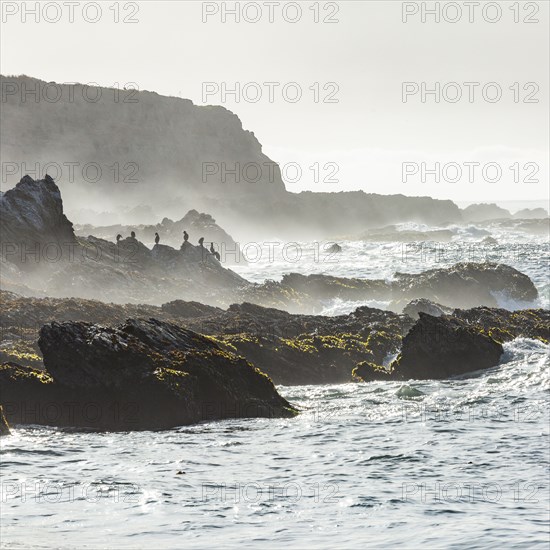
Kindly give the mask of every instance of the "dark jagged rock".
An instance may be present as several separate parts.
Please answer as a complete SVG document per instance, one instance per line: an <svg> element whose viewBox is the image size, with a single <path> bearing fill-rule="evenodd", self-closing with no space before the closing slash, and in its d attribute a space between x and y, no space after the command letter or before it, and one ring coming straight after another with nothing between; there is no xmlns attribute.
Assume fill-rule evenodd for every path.
<svg viewBox="0 0 550 550"><path fill-rule="evenodd" d="M22 267L29 267L36 266L38 262L32 260L39 259L47 251L55 257L55 249L52 253L53 248L63 248L67 251L69 247L75 243L75 238L72 224L63 213L63 206L60 190L50 176L46 175L44 179L36 181L27 175L23 177L15 187L0 195L0 243L2 247L2 257L6 260L17 264Z"/></svg>
<svg viewBox="0 0 550 550"><path fill-rule="evenodd" d="M368 307L360 307L350 314L331 317L315 315L299 315L247 303L231 305L227 310L178 301L160 307L132 304L121 306L85 300L39 299L17 297L9 293L0 293L4 304L0 311L0 323L4 328L0 345L0 361L14 361L28 367L42 368L41 351L36 347L37 327L54 320L78 320L111 325L120 323L129 317L153 317L207 336L225 352L241 355L271 377L275 383L289 385L304 384L343 383L354 380L403 379L397 366L390 372L390 362L400 351L402 338L416 323L411 317ZM500 344L518 337L533 338L548 343L550 336L550 313L546 309L513 311L482 307L469 310L454 310L451 315L441 315L442 322L467 326L473 333L488 336ZM441 329L426 333L427 344L437 358L441 345ZM420 368L410 375L415 378L431 376ZM462 373L453 364L449 375Z"/></svg>
<svg viewBox="0 0 550 550"><path fill-rule="evenodd" d="M419 312L420 318L403 339L402 349L399 356L391 367L395 377L399 379L442 379L496 366L503 352L502 345L473 326L462 320L450 317L435 317Z"/></svg>
<svg viewBox="0 0 550 550"><path fill-rule="evenodd" d="M43 354L46 373L5 363L0 372L2 400L11 423L29 423L28 410L35 410L33 423L105 430L150 429L163 429L207 420L242 417L282 417L295 415L295 411L276 391L271 380L244 359L223 350L209 338L171 324L153 320L130 320L115 329L86 323L54 323L44 326L40 333L39 345ZM53 417L47 410L49 402L56 405L56 413Z"/></svg>
<svg viewBox="0 0 550 550"><path fill-rule="evenodd" d="M377 364L366 361L361 361L352 371L352 377L355 382L369 382L379 380L391 380L391 371Z"/></svg>
<svg viewBox="0 0 550 550"><path fill-rule="evenodd" d="M383 363L385 358L399 349L401 336L412 324L408 318L373 308L361 307L351 314L332 317L300 315L294 315L280 310L245 303L232 305L225 313L186 322L189 327L199 332L215 336L220 344L245 357L270 376L275 383L287 385L341 383L350 382L352 369L361 361Z"/></svg>
<svg viewBox="0 0 550 550"><path fill-rule="evenodd" d="M0 404L0 436L10 435L10 431L9 426L3 412L3 408Z"/></svg>
<svg viewBox="0 0 550 550"><path fill-rule="evenodd" d="M429 314L430 315L436 317L446 314L451 314L453 309L430 301L424 298L421 298L410 301L403 309L403 313L414 319L418 318L420 312Z"/></svg>
<svg viewBox="0 0 550 550"><path fill-rule="evenodd" d="M236 293L249 283L234 272L224 268L206 248L188 244L184 252L164 245L155 245L151 250L136 238L128 237L116 243L92 236L75 238L71 224L63 213L63 204L59 190L51 178L35 181L27 175L15 188L6 192L0 201L3 288L18 289L21 283L28 283L30 287L54 296L77 295L81 297L118 301L152 301L158 303L184 295L193 298L216 302L219 295Z"/></svg>

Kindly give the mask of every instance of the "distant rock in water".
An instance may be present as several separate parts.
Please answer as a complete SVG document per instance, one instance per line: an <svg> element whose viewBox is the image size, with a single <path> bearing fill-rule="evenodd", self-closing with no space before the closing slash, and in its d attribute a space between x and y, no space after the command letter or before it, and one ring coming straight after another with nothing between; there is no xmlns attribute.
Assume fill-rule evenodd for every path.
<svg viewBox="0 0 550 550"><path fill-rule="evenodd" d="M548 211L543 208L536 208L532 209L526 208L516 212L513 217L516 219L541 219L548 218Z"/></svg>
<svg viewBox="0 0 550 550"><path fill-rule="evenodd" d="M117 328L109 328L82 322L54 323L44 326L40 333L39 345L43 354L46 373L5 363L0 369L3 403L8 405L6 413L12 423L32 423L100 430L130 430L163 429L204 421L228 418L291 417L297 412L277 392L271 380L244 359L222 349L210 339L175 325L154 320L130 320ZM58 404L54 415L46 405L53 402Z"/></svg>
<svg viewBox="0 0 550 550"><path fill-rule="evenodd" d="M400 354L391 367L395 372L396 376L401 379L443 379L492 367L497 366L503 351L502 345L465 321L450 317L433 317L424 313L420 313L420 318L403 339L402 349Z"/></svg>
<svg viewBox="0 0 550 550"><path fill-rule="evenodd" d="M507 218L511 218L512 214L506 209L500 207L493 203L481 203L479 204L473 204L462 210L463 220L467 222L478 222L488 220Z"/></svg>
<svg viewBox="0 0 550 550"><path fill-rule="evenodd" d="M339 253L342 251L342 247L339 244L335 243L333 244L327 248L326 252L331 253Z"/></svg>
<svg viewBox="0 0 550 550"><path fill-rule="evenodd" d="M487 236L482 239L481 244L485 245L494 246L498 245L499 244L497 240L494 238L490 236Z"/></svg>
<svg viewBox="0 0 550 550"><path fill-rule="evenodd" d="M406 399L420 397L425 394L413 386L405 385L399 388L395 395L400 398Z"/></svg>

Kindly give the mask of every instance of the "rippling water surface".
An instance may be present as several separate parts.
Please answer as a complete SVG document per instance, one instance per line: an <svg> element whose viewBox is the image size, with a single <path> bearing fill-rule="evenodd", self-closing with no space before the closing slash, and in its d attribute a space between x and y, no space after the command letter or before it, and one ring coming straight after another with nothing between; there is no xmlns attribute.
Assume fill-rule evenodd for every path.
<svg viewBox="0 0 550 550"><path fill-rule="evenodd" d="M260 419L213 422L161 432L109 433L77 433L41 427L16 428L13 435L1 440L1 545L6 548L284 548L549 548L549 365L547 345L524 338L509 343L499 367L465 378L442 381L381 382L330 386L279 387L279 392L303 411L294 419ZM331 272L339 275L389 277L395 270L417 271L436 266L416 263L406 266L393 255L380 256L393 245L343 244L358 253L339 262ZM541 303L547 300L547 251L508 262L532 276L542 294ZM301 271L294 265L257 263L241 270L260 279L267 274L275 279L285 271ZM345 312L358 304L327 304L327 313ZM321 271L315 262L302 270Z"/></svg>
<svg viewBox="0 0 550 550"><path fill-rule="evenodd" d="M381 382L332 386L279 387L280 392L304 411L291 420L271 419L233 420L203 424L161 432L111 433L74 433L45 428L20 428L2 442L2 546L9 548L184 548L229 547L366 548L372 547L435 548L547 548L549 503L548 376L548 347L540 343L521 338L508 345L501 366L473 377L448 381L411 381L407 384Z"/></svg>

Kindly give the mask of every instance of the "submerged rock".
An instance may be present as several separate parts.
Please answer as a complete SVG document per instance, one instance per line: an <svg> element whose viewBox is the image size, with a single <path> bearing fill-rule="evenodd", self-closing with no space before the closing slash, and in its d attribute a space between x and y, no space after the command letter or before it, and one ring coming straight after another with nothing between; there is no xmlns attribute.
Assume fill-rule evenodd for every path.
<svg viewBox="0 0 550 550"><path fill-rule="evenodd" d="M503 352L502 345L494 340L479 329L462 320L447 316L435 317L419 312L420 318L404 338L400 355L394 362L391 367L398 379L442 379L496 366Z"/></svg>
<svg viewBox="0 0 550 550"><path fill-rule="evenodd" d="M148 321L131 319L122 325L112 328L79 322L45 324L40 333L39 343L44 359L46 373L8 363L1 366L0 379L2 383L2 401L6 407L6 413L13 423L31 423L103 430L126 430L163 429L207 420L250 417L289 417L297 412L278 394L269 378L244 359L226 351L209 338L171 324L152 319Z"/></svg>

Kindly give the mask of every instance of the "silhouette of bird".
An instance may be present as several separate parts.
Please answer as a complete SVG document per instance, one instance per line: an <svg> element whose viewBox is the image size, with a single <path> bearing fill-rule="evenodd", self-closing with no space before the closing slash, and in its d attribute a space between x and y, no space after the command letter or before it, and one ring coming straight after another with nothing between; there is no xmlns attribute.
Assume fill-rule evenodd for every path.
<svg viewBox="0 0 550 550"><path fill-rule="evenodd" d="M159 234L157 233L155 233L155 244L158 244L160 240Z"/></svg>
<svg viewBox="0 0 550 550"><path fill-rule="evenodd" d="M184 242L187 242L189 238L189 237L188 233L184 230L183 233Z"/></svg>
<svg viewBox="0 0 550 550"><path fill-rule="evenodd" d="M199 242L199 246L202 247L203 247L204 239L204 237L201 237L198 242Z"/></svg>
<svg viewBox="0 0 550 550"><path fill-rule="evenodd" d="M135 231L131 231L131 238L134 239L136 238L136 234Z"/></svg>
<svg viewBox="0 0 550 550"><path fill-rule="evenodd" d="M122 239L122 235L121 234L117 234L116 239L117 243Z"/></svg>

